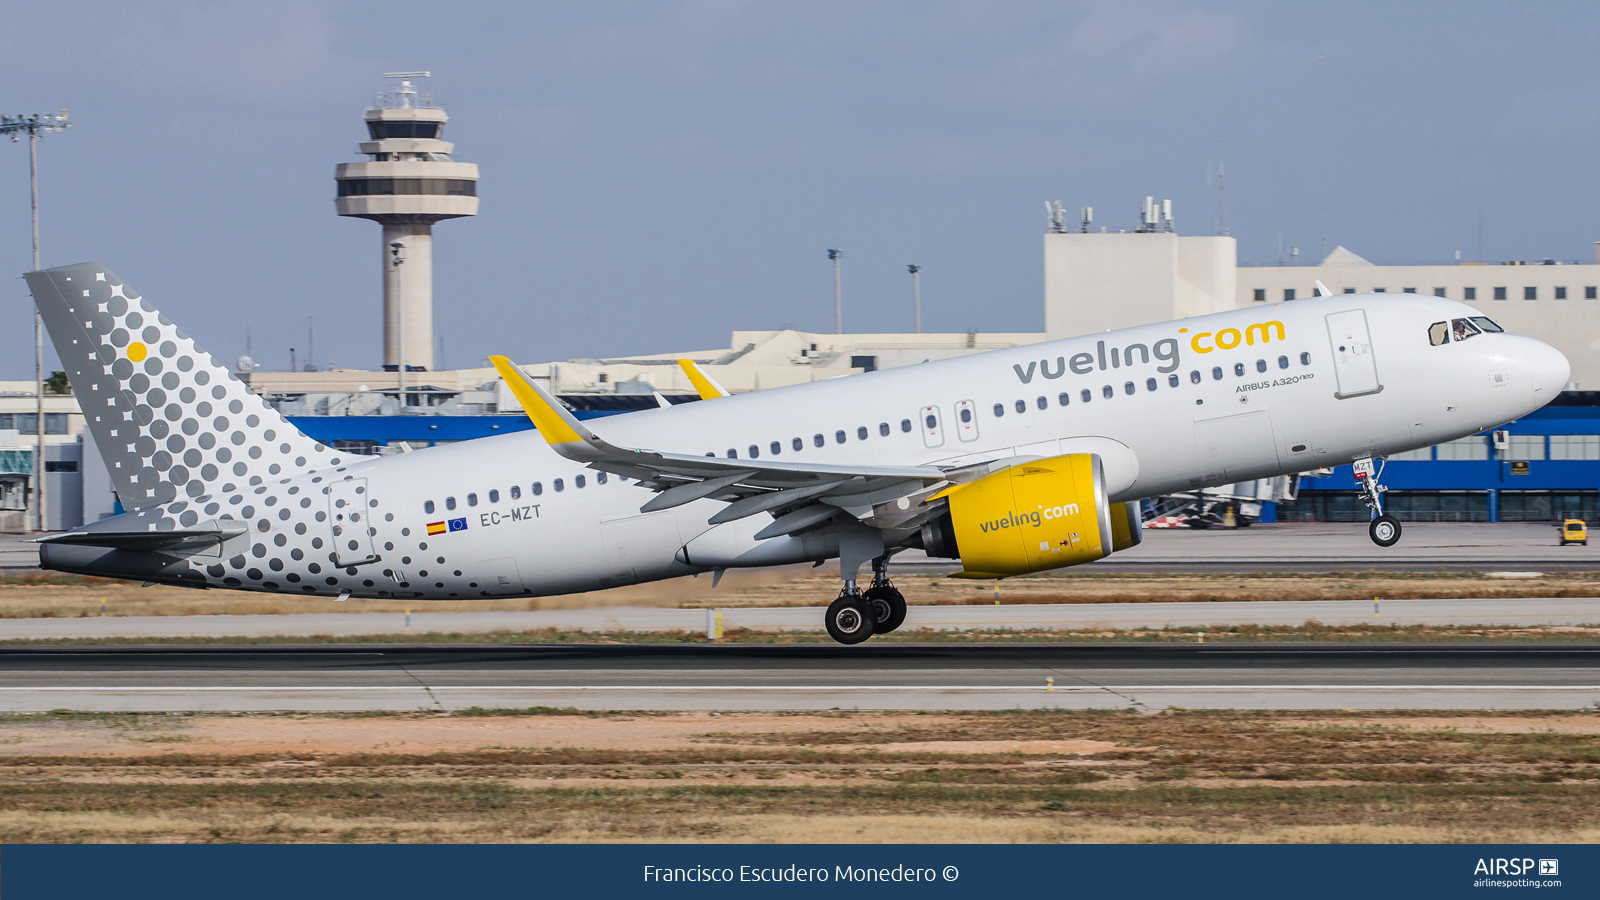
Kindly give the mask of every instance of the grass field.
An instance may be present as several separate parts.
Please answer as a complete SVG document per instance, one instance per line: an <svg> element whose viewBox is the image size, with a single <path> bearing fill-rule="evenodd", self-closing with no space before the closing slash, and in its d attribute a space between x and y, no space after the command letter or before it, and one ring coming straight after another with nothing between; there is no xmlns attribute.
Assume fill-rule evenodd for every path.
<svg viewBox="0 0 1600 900"><path fill-rule="evenodd" d="M1600 713L1455 714L1014 712L955 714L583 713L529 710L397 715L33 715L0 717L0 841L403 842L532 841L886 842L1592 842L1600 838Z"/></svg>
<svg viewBox="0 0 1600 900"><path fill-rule="evenodd" d="M99 616L102 605L109 616L232 615L320 612L400 612L407 609L516 610L628 605L727 608L825 605L839 593L836 572L804 567L728 574L714 591L709 577L691 577L597 592L548 597L488 599L441 602L362 600L333 603L332 598L285 594L194 590L55 574L0 577L0 618ZM993 582L977 582L917 574L896 581L912 604L989 604L997 598L1003 604L1271 600L1347 600L1441 598L1600 597L1600 572L1553 572L1537 578L1504 579L1473 572L1193 574L1107 573L1090 566Z"/></svg>

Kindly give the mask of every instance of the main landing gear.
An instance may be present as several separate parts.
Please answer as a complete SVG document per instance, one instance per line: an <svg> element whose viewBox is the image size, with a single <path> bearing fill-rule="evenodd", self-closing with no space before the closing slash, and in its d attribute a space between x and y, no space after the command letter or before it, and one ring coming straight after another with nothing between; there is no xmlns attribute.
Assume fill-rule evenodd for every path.
<svg viewBox="0 0 1600 900"><path fill-rule="evenodd" d="M844 644L855 644L865 641L874 634L884 634L896 630L904 621L908 607L902 595L887 576L887 554L872 560L874 576L871 586L864 592L860 591L853 580L847 581L839 596L828 608L825 619L826 630L833 639Z"/></svg>
<svg viewBox="0 0 1600 900"><path fill-rule="evenodd" d="M1388 490L1380 483L1382 464L1367 456L1354 462L1354 476L1360 496L1373 515L1369 524L1369 536L1374 543L1381 547L1389 547L1397 543L1401 536L1402 530L1400 522L1383 511L1382 494Z"/></svg>

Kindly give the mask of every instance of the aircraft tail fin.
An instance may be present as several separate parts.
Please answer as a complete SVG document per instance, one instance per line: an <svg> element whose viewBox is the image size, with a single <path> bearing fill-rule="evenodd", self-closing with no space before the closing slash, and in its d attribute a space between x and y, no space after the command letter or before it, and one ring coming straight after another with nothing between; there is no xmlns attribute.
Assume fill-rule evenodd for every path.
<svg viewBox="0 0 1600 900"><path fill-rule="evenodd" d="M138 510L178 500L234 491L270 479L340 462L325 446L302 434L215 358L102 265L85 263L26 273L25 278L123 507ZM180 512L179 525L188 527L201 516L198 509Z"/></svg>

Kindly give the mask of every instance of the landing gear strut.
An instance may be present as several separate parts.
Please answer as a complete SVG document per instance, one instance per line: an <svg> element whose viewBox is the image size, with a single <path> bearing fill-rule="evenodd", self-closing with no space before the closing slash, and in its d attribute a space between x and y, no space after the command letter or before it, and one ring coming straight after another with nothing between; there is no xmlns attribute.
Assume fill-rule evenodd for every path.
<svg viewBox="0 0 1600 900"><path fill-rule="evenodd" d="M872 560L874 575L872 585L863 595L865 600L872 606L876 621L874 633L883 634L896 630L904 621L907 611L907 605L902 595L893 585L887 575L887 555Z"/></svg>
<svg viewBox="0 0 1600 900"><path fill-rule="evenodd" d="M1354 461L1354 476L1361 498L1373 514L1369 526L1369 536L1374 543L1382 547L1392 546L1400 539L1402 531L1400 521L1384 512L1382 494L1388 490L1380 482L1383 465L1380 460L1377 464L1371 456Z"/></svg>

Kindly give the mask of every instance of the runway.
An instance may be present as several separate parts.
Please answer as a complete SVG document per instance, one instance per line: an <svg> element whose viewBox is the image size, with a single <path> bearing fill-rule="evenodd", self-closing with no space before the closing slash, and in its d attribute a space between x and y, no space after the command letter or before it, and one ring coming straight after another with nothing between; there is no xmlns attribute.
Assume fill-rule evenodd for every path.
<svg viewBox="0 0 1600 900"><path fill-rule="evenodd" d="M1157 710L1172 707L1234 709L1575 709L1600 704L1600 645L984 645L738 645L463 646L459 645L0 649L0 711L25 712L64 709L113 712L447 710L544 706L587 709L718 710L1105 708Z"/></svg>
<svg viewBox="0 0 1600 900"><path fill-rule="evenodd" d="M1299 626L1312 619L1324 624L1429 625L1600 625L1600 598L1495 598L1362 601L1285 601L911 606L904 628L946 631L1111 628L1120 629L1198 628L1248 624ZM552 629L564 631L705 631L707 610L651 607L599 607L566 610L381 613L328 613L243 616L179 616L0 619L0 640L184 637L349 637L405 633L434 634ZM822 631L821 607L729 608L722 611L724 630Z"/></svg>
<svg viewBox="0 0 1600 900"><path fill-rule="evenodd" d="M1600 571L1600 544L1560 546L1552 523L1404 523L1402 541L1390 548L1378 548L1368 539L1364 522L1259 524L1246 529L1145 529L1142 544L1091 565L1111 571L1142 572L1238 572L1449 571L1511 569L1546 571ZM21 574L39 571L37 546L27 541L32 535L0 534L0 573ZM927 574L954 571L960 567L948 560L930 559L915 550L896 556L895 568Z"/></svg>

